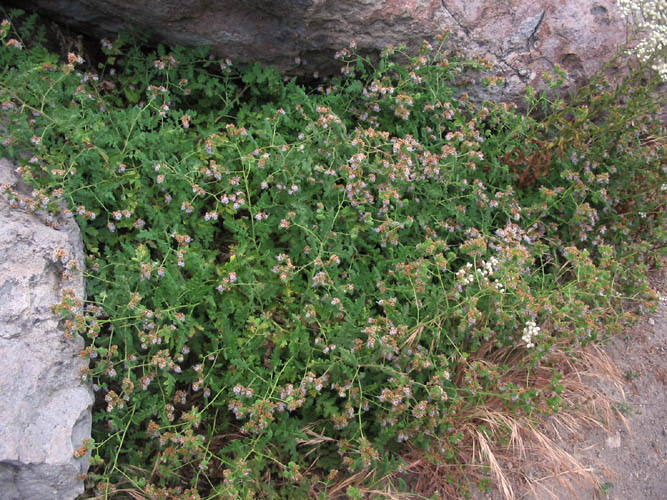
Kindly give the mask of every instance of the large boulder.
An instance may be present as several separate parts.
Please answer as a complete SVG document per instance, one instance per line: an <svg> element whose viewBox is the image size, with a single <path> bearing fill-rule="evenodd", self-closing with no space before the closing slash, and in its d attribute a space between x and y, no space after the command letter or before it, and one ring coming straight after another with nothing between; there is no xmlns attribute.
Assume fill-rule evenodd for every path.
<svg viewBox="0 0 667 500"><path fill-rule="evenodd" d="M89 387L81 381L80 369L87 364L79 355L84 343L79 336L66 335L62 327L62 320L52 312L51 306L60 302L64 294L69 294L75 303L84 299L84 281L81 273L74 272L73 262L83 271L83 246L80 232L73 219L62 221L59 229L47 225L34 213L9 206L13 203L30 209L30 190L18 180L11 163L0 158L0 189L6 193L0 196L0 499L17 500L73 499L83 492L82 474L88 470L88 455L75 459L75 453L91 435L93 394ZM13 202L9 200L7 193L12 194Z"/></svg>
<svg viewBox="0 0 667 500"><path fill-rule="evenodd" d="M505 85L499 91L497 97L516 100L528 84L540 87L542 72L553 70L554 64L560 64L570 72L569 84L581 82L591 75L625 40L625 25L614 0L427 0L147 0L139 2L135 0L19 0L21 8L33 8L75 28L98 37L109 37L128 26L137 25L155 41L189 46L209 44L216 55L248 62L259 61L273 65L292 74L319 72L323 75L336 70L332 54L354 42L362 53L376 52L388 45L406 44L414 50L425 40L433 40L435 35L449 29L452 34L448 49L466 54L487 57L495 66L495 72L505 78ZM476 88L478 94L484 92L480 86Z"/></svg>

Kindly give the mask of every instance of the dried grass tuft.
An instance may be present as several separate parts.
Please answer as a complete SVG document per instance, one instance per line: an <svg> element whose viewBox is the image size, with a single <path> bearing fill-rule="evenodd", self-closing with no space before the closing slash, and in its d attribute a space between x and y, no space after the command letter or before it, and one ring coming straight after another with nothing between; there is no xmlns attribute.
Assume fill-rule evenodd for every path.
<svg viewBox="0 0 667 500"><path fill-rule="evenodd" d="M400 498L424 498L439 493L442 498L460 499L469 494L467 487L483 479L491 479L504 499L511 500L530 492L537 498L559 498L554 491L554 480L558 485L558 489L566 488L576 499L578 492L599 488L602 481L595 469L582 463L564 448L563 442L571 434L576 435L593 428L609 431L613 423L621 421L627 428L627 421L616 408L617 399L604 393L598 386L609 387L624 399L622 375L611 359L597 346L590 346L575 353L563 346L555 348L541 366L530 371L515 369L502 379L547 391L555 373L561 373L563 411L549 416L546 407L541 415L518 415L509 413L498 398L489 397L484 407L479 406L458 412L457 418L461 425L456 429L465 436L456 450L456 464L448 463L435 452L411 449L403 457L410 465L402 476L411 485L414 496L400 496ZM511 366L511 351L505 351L491 361L487 352L485 362L505 363Z"/></svg>

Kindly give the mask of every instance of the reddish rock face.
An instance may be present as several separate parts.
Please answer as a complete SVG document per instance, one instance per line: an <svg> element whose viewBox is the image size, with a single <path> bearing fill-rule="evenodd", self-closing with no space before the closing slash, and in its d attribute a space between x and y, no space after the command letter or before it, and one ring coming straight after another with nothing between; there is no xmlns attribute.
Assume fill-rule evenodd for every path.
<svg viewBox="0 0 667 500"><path fill-rule="evenodd" d="M215 0L58 0L21 0L21 8L31 7L95 36L109 36L132 23L138 25L155 40L169 44L194 45L211 45L215 54L245 62L258 61L273 65L291 74L332 73L337 71L332 55L354 40L363 53L377 52L387 45L407 44L412 49L446 29L451 29L449 51L484 56L496 65L496 73L505 77L506 84L497 93L497 98L517 99L528 85L540 86L542 72L552 70L555 63L563 65L570 73L570 83L585 80L625 41L626 29L614 0ZM481 97L485 91L480 86L475 92Z"/></svg>

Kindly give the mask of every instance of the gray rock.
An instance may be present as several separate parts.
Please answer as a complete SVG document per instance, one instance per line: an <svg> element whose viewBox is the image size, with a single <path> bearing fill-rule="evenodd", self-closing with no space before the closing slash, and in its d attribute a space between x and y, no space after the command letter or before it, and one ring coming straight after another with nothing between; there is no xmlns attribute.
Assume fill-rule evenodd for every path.
<svg viewBox="0 0 667 500"><path fill-rule="evenodd" d="M139 2L132 0L19 0L20 8L32 7L78 29L98 37L110 37L128 25L137 25L155 41L189 46L210 45L216 55L248 62L259 61L273 65L291 74L311 74L316 71L323 75L337 71L333 57L334 52L348 46L354 39L361 53L376 53L387 45L407 44L413 51L425 40L433 41L435 35L449 28L452 35L447 50L486 57L495 67L495 73L505 78L505 85L491 93L482 85L472 86L471 96L519 100L528 84L543 89L541 74L559 64L570 72L569 85L581 83L591 76L625 40L626 27L614 0L422 0L150 0Z"/></svg>
<svg viewBox="0 0 667 500"><path fill-rule="evenodd" d="M88 470L88 456L76 459L73 454L91 434L93 394L91 390L81 379L79 371L86 363L78 356L84 345L81 337L66 338L59 318L51 312L51 305L60 302L64 289L71 289L79 301L84 298L84 282L81 272L68 279L63 277L62 259L55 258L56 250L61 249L83 269L83 246L79 229L73 220L64 221L59 230L44 224L38 216L18 209L11 209L5 196L0 195L0 486L0 500L73 499L83 492L83 482L79 476ZM25 193L26 189L18 180L9 161L0 158L0 184L13 186L15 191Z"/></svg>

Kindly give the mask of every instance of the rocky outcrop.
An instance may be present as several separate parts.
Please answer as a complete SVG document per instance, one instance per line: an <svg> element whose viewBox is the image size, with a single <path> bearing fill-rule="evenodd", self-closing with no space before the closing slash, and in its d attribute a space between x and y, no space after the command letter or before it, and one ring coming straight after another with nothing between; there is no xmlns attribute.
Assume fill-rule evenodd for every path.
<svg viewBox="0 0 667 500"><path fill-rule="evenodd" d="M76 28L99 37L112 35L130 25L138 25L156 41L189 46L210 44L215 54L247 62L259 61L273 65L292 74L328 73L335 70L333 54L354 40L362 53L376 52L388 45L406 44L414 49L445 29L451 30L450 49L469 55L481 55L494 63L498 74L505 78L505 85L497 91L497 97L514 99L523 94L526 85L541 86L541 74L558 63L570 72L569 84L585 80L624 42L626 30L614 0L425 0L148 0L140 2L133 0L20 0L21 8L32 7ZM477 94L486 92L481 86L474 89Z"/></svg>
<svg viewBox="0 0 667 500"><path fill-rule="evenodd" d="M77 267L83 269L83 246L80 231L73 220L63 221L59 230L46 225L35 215L21 209L11 208L7 196L0 194L0 499L7 500L73 499L83 492L83 482L80 475L88 470L88 457L75 458L75 451L90 437L93 397L91 389L81 381L80 368L85 364L79 356L84 343L80 337L66 338L60 320L51 310L52 305L60 302L64 293L71 293L74 300L81 301L85 295L82 273L73 273L69 279L63 277L64 269ZM0 186L11 186L13 193L21 197L30 196L30 190L18 180L10 162L0 158Z"/></svg>

